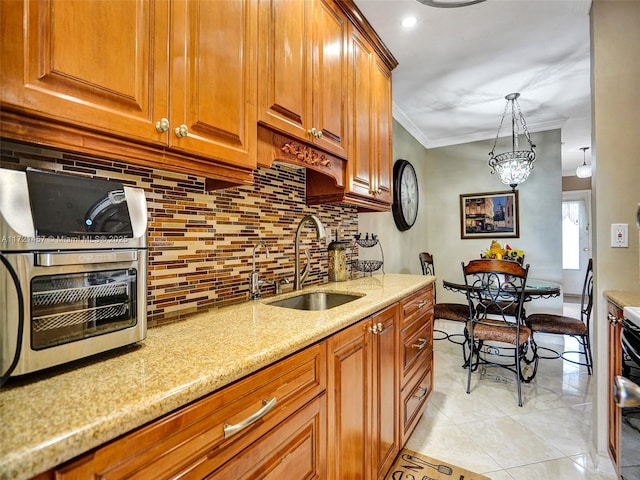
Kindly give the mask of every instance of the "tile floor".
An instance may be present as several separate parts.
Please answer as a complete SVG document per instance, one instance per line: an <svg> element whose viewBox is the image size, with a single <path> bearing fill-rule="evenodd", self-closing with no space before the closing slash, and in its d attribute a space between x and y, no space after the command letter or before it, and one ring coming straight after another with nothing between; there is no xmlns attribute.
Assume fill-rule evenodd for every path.
<svg viewBox="0 0 640 480"><path fill-rule="evenodd" d="M591 479L616 480L610 461L593 455L591 427L591 392L595 384L584 368L561 360L541 360L536 378L529 384L523 384L523 407L518 407L515 379L511 372L498 368L488 368L483 378L479 380L480 373L473 373L470 394L466 394L467 371L461 367L461 347L445 340L434 342L434 390L426 411L407 444L408 448L487 476L493 480L568 480ZM436 326L449 332L458 330L462 324L438 320ZM565 304L565 313L580 306L573 304ZM600 462L599 470L594 466Z"/></svg>

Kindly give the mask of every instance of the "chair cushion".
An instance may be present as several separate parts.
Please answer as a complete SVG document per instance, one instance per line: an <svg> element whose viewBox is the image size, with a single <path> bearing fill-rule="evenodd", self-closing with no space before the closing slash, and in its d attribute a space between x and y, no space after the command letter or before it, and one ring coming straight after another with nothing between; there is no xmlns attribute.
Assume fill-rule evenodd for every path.
<svg viewBox="0 0 640 480"><path fill-rule="evenodd" d="M468 305L464 304L448 303L436 303L434 309L434 319L444 319L458 321L463 322L467 322L469 315L469 309Z"/></svg>
<svg viewBox="0 0 640 480"><path fill-rule="evenodd" d="M578 319L572 317L568 317L560 315L548 314L532 314L526 320L526 325L534 332L557 334L578 335L587 335L587 327L585 323Z"/></svg>
<svg viewBox="0 0 640 480"><path fill-rule="evenodd" d="M475 323L474 328L473 335L475 339L482 340L498 341L515 345L516 343L516 328L505 327L503 321L497 321L493 322L489 319L485 321L490 323ZM525 326L520 326L519 344L521 345L527 341L531 335L531 330Z"/></svg>

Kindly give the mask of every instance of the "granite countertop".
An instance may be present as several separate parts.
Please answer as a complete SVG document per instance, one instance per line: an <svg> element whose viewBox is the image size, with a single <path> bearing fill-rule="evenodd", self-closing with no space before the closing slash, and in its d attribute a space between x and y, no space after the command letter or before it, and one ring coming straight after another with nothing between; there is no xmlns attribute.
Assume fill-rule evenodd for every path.
<svg viewBox="0 0 640 480"><path fill-rule="evenodd" d="M326 311L301 311L265 305L276 297L211 310L178 322L150 329L145 340L137 345L54 371L55 375L39 374L11 381L0 390L0 479L26 479L51 468L197 399L311 344L405 297L409 294L435 281L435 276L385 274L305 288L304 292L317 290L364 294L362 298ZM295 295L289 292L276 298Z"/></svg>
<svg viewBox="0 0 640 480"><path fill-rule="evenodd" d="M636 291L628 291L608 290L603 292L604 296L610 301L622 309L627 306L640 306L640 292Z"/></svg>

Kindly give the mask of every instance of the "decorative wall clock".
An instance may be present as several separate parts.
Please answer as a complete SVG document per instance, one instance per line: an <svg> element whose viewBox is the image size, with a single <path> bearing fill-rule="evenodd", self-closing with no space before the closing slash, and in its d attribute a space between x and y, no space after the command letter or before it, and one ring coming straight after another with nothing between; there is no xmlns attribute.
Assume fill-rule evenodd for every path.
<svg viewBox="0 0 640 480"><path fill-rule="evenodd" d="M393 172L393 196L392 213L397 227L401 232L410 229L414 224L417 218L419 199L417 176L413 167L407 160L398 160L394 163Z"/></svg>

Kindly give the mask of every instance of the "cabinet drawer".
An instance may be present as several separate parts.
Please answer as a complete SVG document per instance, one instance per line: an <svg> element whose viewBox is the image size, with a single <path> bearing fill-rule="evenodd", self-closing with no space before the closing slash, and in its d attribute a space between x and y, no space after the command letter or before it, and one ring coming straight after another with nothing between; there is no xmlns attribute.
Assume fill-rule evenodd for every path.
<svg viewBox="0 0 640 480"><path fill-rule="evenodd" d="M412 370L418 363L422 363L432 355L433 343L432 324L433 320L431 316L423 316L420 320L415 322L401 332L402 366L403 380L412 375Z"/></svg>
<svg viewBox="0 0 640 480"><path fill-rule="evenodd" d="M107 444L57 469L57 478L64 479L81 478L77 473L106 480L126 478L151 478L158 479L180 477L194 470L203 465L212 472L267 433L298 409L326 390L326 345L322 343L310 347L173 413ZM253 416L258 418L250 425L234 434L229 434L229 426L239 424ZM267 407L266 402L274 403Z"/></svg>
<svg viewBox="0 0 640 480"><path fill-rule="evenodd" d="M401 329L404 328L426 312L433 311L433 286L432 284L418 291L401 301L402 315Z"/></svg>
<svg viewBox="0 0 640 480"><path fill-rule="evenodd" d="M401 423L402 427L401 432L402 439L400 444L404 445L418 422L426 406L426 403L432 392L432 365L431 356L426 361L401 391L401 402L402 416Z"/></svg>
<svg viewBox="0 0 640 480"><path fill-rule="evenodd" d="M275 480L286 479L291 480L318 479L326 477L326 460L325 447L326 443L325 414L326 395L322 395L295 413L291 417L254 443L250 449L245 449L206 479L215 480L232 479L236 480L269 479ZM203 478L209 470L203 463L189 473L189 478Z"/></svg>

